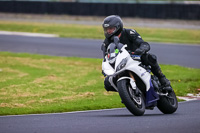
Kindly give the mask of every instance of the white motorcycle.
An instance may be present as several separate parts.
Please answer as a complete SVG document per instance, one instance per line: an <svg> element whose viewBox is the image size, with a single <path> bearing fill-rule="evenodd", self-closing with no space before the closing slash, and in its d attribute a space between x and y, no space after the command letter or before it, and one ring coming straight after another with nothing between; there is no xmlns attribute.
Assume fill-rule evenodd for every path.
<svg viewBox="0 0 200 133"><path fill-rule="evenodd" d="M140 60L140 56L136 55L131 55L125 48L128 46L119 43L119 37L114 37L114 43L112 43L108 46L107 51L104 55L105 57L102 63L102 71L108 78L110 84L119 94L124 104L129 111L134 115L139 116L143 115L146 109L152 109L157 106L159 110L165 114L171 114L175 112L178 108L178 104L176 96L173 90L169 92L162 92L161 86L157 77L151 74L150 67L142 65Z"/></svg>

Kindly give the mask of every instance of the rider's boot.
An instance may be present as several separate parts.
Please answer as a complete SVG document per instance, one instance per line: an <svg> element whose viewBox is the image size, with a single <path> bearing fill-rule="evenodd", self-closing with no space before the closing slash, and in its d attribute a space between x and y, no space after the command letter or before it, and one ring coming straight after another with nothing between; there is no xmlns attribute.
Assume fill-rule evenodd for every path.
<svg viewBox="0 0 200 133"><path fill-rule="evenodd" d="M172 86L171 88L170 82L162 72L160 68L161 67L157 67L157 69L152 69L152 73L156 76L157 76L161 84L163 92L164 91L172 91Z"/></svg>

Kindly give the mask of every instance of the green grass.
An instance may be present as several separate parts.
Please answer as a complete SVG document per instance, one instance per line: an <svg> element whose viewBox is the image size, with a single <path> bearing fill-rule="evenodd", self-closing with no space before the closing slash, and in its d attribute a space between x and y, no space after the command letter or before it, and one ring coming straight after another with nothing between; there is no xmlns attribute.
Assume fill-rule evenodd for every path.
<svg viewBox="0 0 200 133"><path fill-rule="evenodd" d="M58 24L40 23L20 22L16 22L0 21L0 30L7 31L15 31L26 32L39 33L56 34L60 36L60 37L79 38L100 39L104 39L103 31L101 26L96 26L68 24ZM142 36L145 41L158 42L183 43L196 44L200 44L200 30L184 29L173 29L151 28L131 27L126 27L136 29L141 36Z"/></svg>
<svg viewBox="0 0 200 133"><path fill-rule="evenodd" d="M103 82L104 78L101 73L101 59L78 58L74 57L57 57L31 54L0 52L0 115L22 114L43 113L64 112L73 111L88 110L112 108L124 107L118 94L114 92L106 92L103 86ZM169 65L161 65L163 71L170 80L177 95L182 96L188 93L196 93L196 89L200 87L200 69L195 69Z"/></svg>

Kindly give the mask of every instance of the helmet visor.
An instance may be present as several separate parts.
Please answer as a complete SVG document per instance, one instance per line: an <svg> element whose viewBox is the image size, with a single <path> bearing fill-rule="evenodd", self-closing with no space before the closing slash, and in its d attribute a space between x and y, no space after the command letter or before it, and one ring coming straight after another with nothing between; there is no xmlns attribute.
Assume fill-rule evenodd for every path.
<svg viewBox="0 0 200 133"><path fill-rule="evenodd" d="M116 27L104 27L104 33L109 35L113 35L111 34L115 33L116 29Z"/></svg>

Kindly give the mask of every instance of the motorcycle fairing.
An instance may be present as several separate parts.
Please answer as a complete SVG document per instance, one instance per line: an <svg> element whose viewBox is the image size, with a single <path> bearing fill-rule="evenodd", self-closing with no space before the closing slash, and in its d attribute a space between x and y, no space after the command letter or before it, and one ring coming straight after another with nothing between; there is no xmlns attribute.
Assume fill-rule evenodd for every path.
<svg viewBox="0 0 200 133"><path fill-rule="evenodd" d="M153 85L151 81L151 75L147 70L140 66L138 65L142 62L136 61L138 60L133 60L130 55L127 51L124 51L125 47L123 47L122 50L123 52L118 54L118 57L115 64L115 69L113 69L111 65L107 62L103 62L102 67L104 71L107 75L113 76L118 75L121 71L128 70L134 72L144 83L146 87L146 97L145 101L146 107L148 107L156 105L157 103L156 101L159 99L158 94L155 93ZM122 68L121 70L117 71L117 67L124 58L125 56L127 59L126 67ZM111 77L110 76L109 81L113 87L117 90L117 88L114 84ZM125 78L130 80L130 84L131 82L131 81L130 77L122 77L124 78L120 78L118 81ZM134 61L135 63L132 62Z"/></svg>
<svg viewBox="0 0 200 133"><path fill-rule="evenodd" d="M145 103L146 107L155 106L157 104L157 100L159 100L159 97L157 93L156 94L152 83L150 79L149 81L150 85L150 89L146 92L146 98Z"/></svg>
<svg viewBox="0 0 200 133"><path fill-rule="evenodd" d="M147 72L147 70L139 66L140 62L134 60L135 62L136 63L132 63L132 59L128 54L128 52L126 52L122 53L126 55L119 54L118 56L122 56L120 58L122 59L124 57L128 57L128 59L125 69L133 72L143 81L146 87L146 101L145 99L146 107L148 107L153 106L157 104L157 99L158 101L159 97L157 93L155 93L153 85L151 81L151 76L149 72ZM118 64L120 63L118 62L117 62ZM122 70L124 71L123 68ZM116 71L116 68L115 69Z"/></svg>
<svg viewBox="0 0 200 133"><path fill-rule="evenodd" d="M107 75L110 76L108 75L113 75L115 72L111 65L107 62L102 62L102 69L104 72L105 74L106 72L106 76Z"/></svg>

